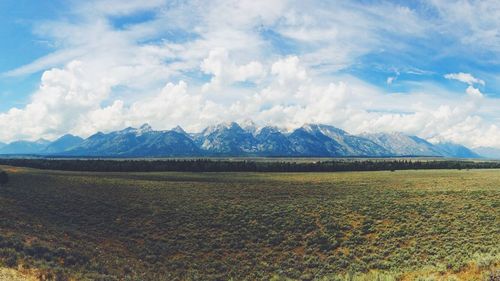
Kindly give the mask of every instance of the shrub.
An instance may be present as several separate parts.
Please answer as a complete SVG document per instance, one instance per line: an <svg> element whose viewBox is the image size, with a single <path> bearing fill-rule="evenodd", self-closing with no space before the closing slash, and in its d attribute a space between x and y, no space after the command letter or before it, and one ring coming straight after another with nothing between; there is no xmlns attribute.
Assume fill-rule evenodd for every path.
<svg viewBox="0 0 500 281"><path fill-rule="evenodd" d="M2 264L2 260L3 260L3 264L7 266L8 267L14 267L17 265L18 259L18 254L14 249L8 248L0 248L0 264Z"/></svg>
<svg viewBox="0 0 500 281"><path fill-rule="evenodd" d="M5 171L1 171L0 169L0 185L4 185L4 184L8 183L8 175Z"/></svg>

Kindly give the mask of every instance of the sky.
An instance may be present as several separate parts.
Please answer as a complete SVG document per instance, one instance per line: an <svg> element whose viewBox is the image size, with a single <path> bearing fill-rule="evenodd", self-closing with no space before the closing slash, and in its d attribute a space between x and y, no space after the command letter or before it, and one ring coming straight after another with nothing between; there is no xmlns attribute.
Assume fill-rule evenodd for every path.
<svg viewBox="0 0 500 281"><path fill-rule="evenodd" d="M107 132L148 123L155 129L166 130L179 125L191 132L201 131L204 127L222 122L252 120L259 125L272 125L290 129L309 123L330 124L354 134L369 132L401 132L422 137L434 142L453 142L473 147L500 147L500 2L495 0L469 1L434 0L406 1L361 0L351 1L226 0L222 1L180 0L64 0L1 0L0 5L0 141L55 139L67 133L87 137L99 131Z"/></svg>

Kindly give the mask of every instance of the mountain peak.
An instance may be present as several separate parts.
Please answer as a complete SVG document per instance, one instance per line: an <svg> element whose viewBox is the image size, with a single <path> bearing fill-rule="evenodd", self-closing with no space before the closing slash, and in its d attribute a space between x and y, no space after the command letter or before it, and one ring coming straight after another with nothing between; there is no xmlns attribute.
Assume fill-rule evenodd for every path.
<svg viewBox="0 0 500 281"><path fill-rule="evenodd" d="M176 126L176 127L171 130L172 131L182 134L187 134L185 130L179 125Z"/></svg>
<svg viewBox="0 0 500 281"><path fill-rule="evenodd" d="M286 131L283 129L278 128L280 127L274 126L266 126L259 128L256 132L259 134L277 133L283 133Z"/></svg>
<svg viewBox="0 0 500 281"><path fill-rule="evenodd" d="M231 130L244 130L235 122L224 122L216 125L213 125L206 128L202 131L202 135L209 135L213 133L218 131Z"/></svg>
<svg viewBox="0 0 500 281"><path fill-rule="evenodd" d="M35 141L36 144L45 145L50 143L51 142L45 139L41 138Z"/></svg>
<svg viewBox="0 0 500 281"><path fill-rule="evenodd" d="M61 138L80 138L80 137L69 133L67 134L66 134L60 137Z"/></svg>
<svg viewBox="0 0 500 281"><path fill-rule="evenodd" d="M333 126L321 124L319 124L305 123L301 128L310 133L316 132L320 132L325 135L329 137L332 137L340 135L348 135L348 133L343 130Z"/></svg>
<svg viewBox="0 0 500 281"><path fill-rule="evenodd" d="M152 127L147 123L145 123L136 131L141 134L144 133L150 132L153 131Z"/></svg>
<svg viewBox="0 0 500 281"><path fill-rule="evenodd" d="M353 135L333 126L321 124L306 124L290 133L285 132L276 127L270 126L261 127L252 134L252 129L256 127L254 122L248 120L243 123L243 129L238 123L232 122L221 123L207 128L201 133L192 134L186 133L182 127L178 126L169 131L154 131L148 123L144 124L138 128L129 127L125 129L104 134L99 132L84 140L79 137L68 134L50 143L45 140L31 141L17 141L0 148L0 154L33 154L56 155L93 156L170 156L174 155L197 156L318 156L324 157L348 156L425 156L475 158L479 156L469 149L461 145L450 143L431 143L424 139L399 132Z"/></svg>
<svg viewBox="0 0 500 281"><path fill-rule="evenodd" d="M66 134L57 139L46 146L44 150L41 152L44 154L56 154L67 150L73 147L75 147L79 145L84 141L81 137L75 136L71 134Z"/></svg>
<svg viewBox="0 0 500 281"><path fill-rule="evenodd" d="M152 128L148 123L144 123L144 124L140 126L140 129L143 129L141 130L146 129L151 130Z"/></svg>
<svg viewBox="0 0 500 281"><path fill-rule="evenodd" d="M244 129L246 131L255 135L259 130L260 129L256 123L249 119L247 119L240 123L240 127Z"/></svg>
<svg viewBox="0 0 500 281"><path fill-rule="evenodd" d="M145 123L138 128L130 127L128 127L122 130L117 132L117 133L122 134L133 134L140 135L153 131L152 127L147 123Z"/></svg>
<svg viewBox="0 0 500 281"><path fill-rule="evenodd" d="M225 122L220 125L224 126L227 129L242 129L242 128L238 123L234 122Z"/></svg>
<svg viewBox="0 0 500 281"><path fill-rule="evenodd" d="M126 134L130 133L134 133L137 129L132 127L126 127L125 129L118 131L117 132L117 133Z"/></svg>

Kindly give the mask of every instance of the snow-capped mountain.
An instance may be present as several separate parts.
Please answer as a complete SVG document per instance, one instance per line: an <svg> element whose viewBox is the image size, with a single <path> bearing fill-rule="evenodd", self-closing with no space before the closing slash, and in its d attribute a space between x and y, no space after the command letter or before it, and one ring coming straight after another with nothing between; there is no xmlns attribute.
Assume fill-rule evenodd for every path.
<svg viewBox="0 0 500 281"><path fill-rule="evenodd" d="M255 154L258 152L256 140L252 133L243 129L237 123L234 122L230 123L225 123L206 128L201 134L195 135L194 140L197 145L208 154L219 155L226 155L237 156L249 154Z"/></svg>
<svg viewBox="0 0 500 281"><path fill-rule="evenodd" d="M318 124L307 124L290 132L271 126L259 127L251 121L247 121L241 126L234 122L220 124L208 127L199 133L190 133L185 131L179 126L167 131L157 131L145 124L138 128L129 127L122 130L106 133L99 132L85 139L70 135L66 135L52 142L41 140L36 142L20 141L5 145L0 150L0 154L33 154L63 156L98 157L172 157L237 156L328 157L378 157L401 156L430 156L441 157L474 158L481 156L462 145L447 143L433 144L421 138L400 133L384 133L353 135L333 126Z"/></svg>
<svg viewBox="0 0 500 281"><path fill-rule="evenodd" d="M120 131L113 132L106 134L100 132L91 136L85 140L79 145L68 150L59 153L63 155L92 156L125 157L153 157L195 155L201 152L194 142L185 134L178 132L180 127L175 131L154 131L147 123L138 128L132 128L130 127Z"/></svg>
<svg viewBox="0 0 500 281"><path fill-rule="evenodd" d="M368 139L358 136L352 135L338 128L331 126L327 125L315 124L308 124L303 127L310 132L316 132L320 133L329 138L335 141L340 147L341 153L347 156L388 156L393 154L388 150L376 143Z"/></svg>
<svg viewBox="0 0 500 281"><path fill-rule="evenodd" d="M393 155L416 156L443 156L438 148L431 143L425 140L415 136L412 136L397 132L393 133L385 133L363 134L359 136L370 140L379 145L387 150Z"/></svg>
<svg viewBox="0 0 500 281"><path fill-rule="evenodd" d="M416 136L412 136L397 132L393 133L362 134L361 136L374 142L386 149L391 155L414 156L433 156L440 157L463 158L480 158L481 156L466 147L462 145L451 143L441 143L433 144L423 139Z"/></svg>
<svg viewBox="0 0 500 281"><path fill-rule="evenodd" d="M259 129L255 137L257 144L257 150L264 155L269 156L289 156L294 155L295 150L293 149L292 144L289 138L284 134L276 127L267 126Z"/></svg>

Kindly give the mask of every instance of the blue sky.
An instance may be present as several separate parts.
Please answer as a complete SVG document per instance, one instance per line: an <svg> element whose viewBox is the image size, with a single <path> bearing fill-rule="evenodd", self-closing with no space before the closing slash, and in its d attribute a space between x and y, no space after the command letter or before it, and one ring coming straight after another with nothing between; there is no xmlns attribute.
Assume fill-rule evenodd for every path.
<svg viewBox="0 0 500 281"><path fill-rule="evenodd" d="M40 1L2 1L0 4L0 35L2 39L0 46L0 72L6 72L28 63L42 56L46 55L50 52L50 48L38 40L33 34L32 28L36 21L54 17L56 9L51 8L46 5L41 5ZM0 80L0 98L1 96L0 110L6 110L13 106L22 106L31 93L37 88L39 81L39 75L29 75L25 77L19 77L15 79L6 79L4 78Z"/></svg>
<svg viewBox="0 0 500 281"><path fill-rule="evenodd" d="M179 125L194 131L219 122L253 120L260 125L272 124L288 128L311 122L332 124L354 133L374 131L400 131L421 136L432 141L451 141L468 145L500 147L500 109L499 98L500 78L500 4L496 1L437 0L419 1L251 1L221 0L206 2L195 1L139 0L124 1L113 0L65 1L5 0L0 3L0 118L0 141L44 138L53 139L65 133L87 136L98 131L108 131L149 122L157 129L167 129Z"/></svg>

